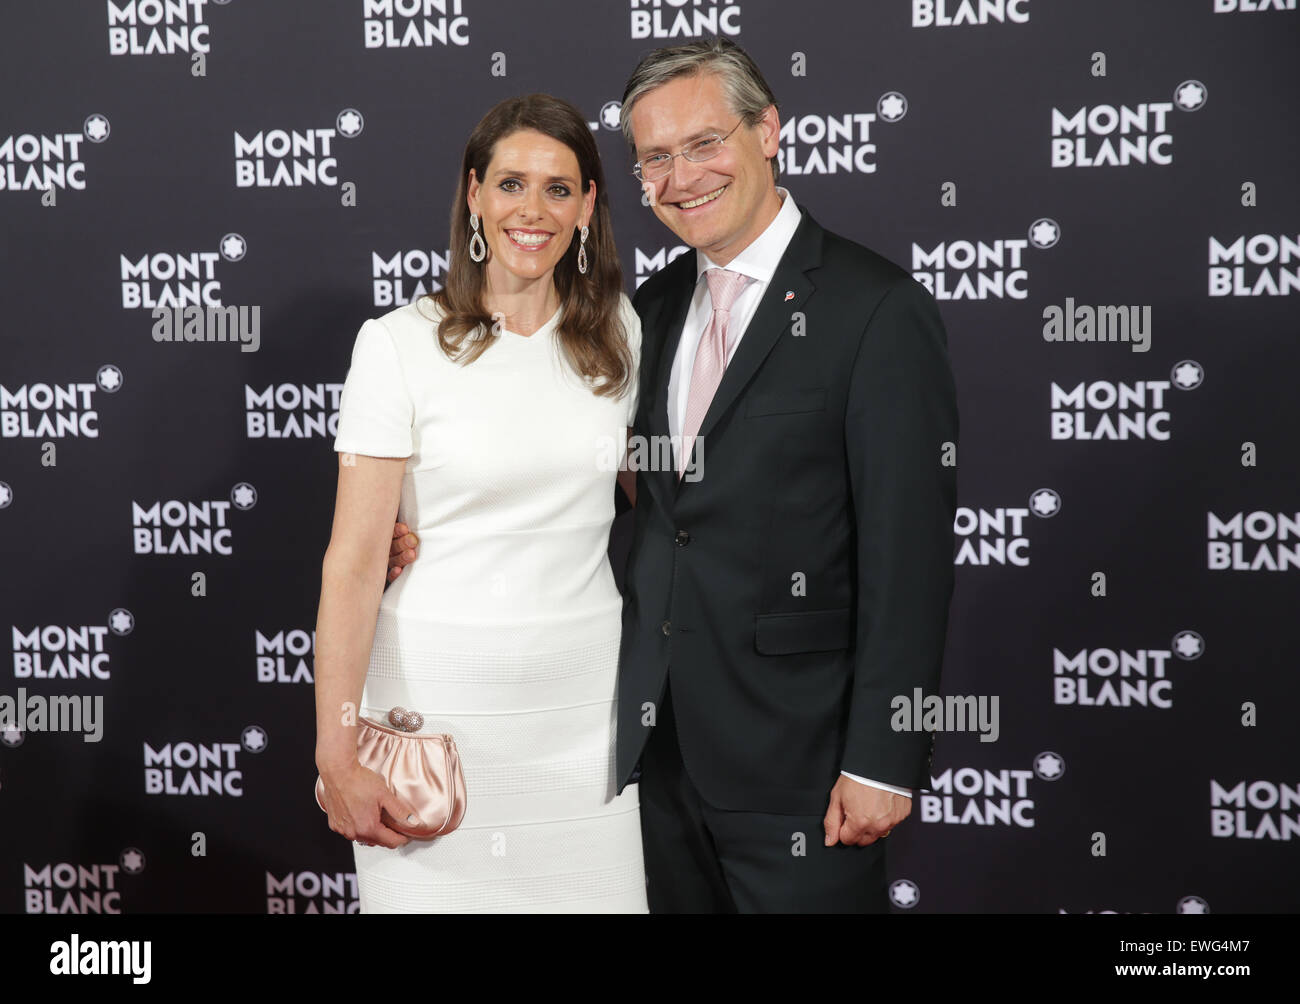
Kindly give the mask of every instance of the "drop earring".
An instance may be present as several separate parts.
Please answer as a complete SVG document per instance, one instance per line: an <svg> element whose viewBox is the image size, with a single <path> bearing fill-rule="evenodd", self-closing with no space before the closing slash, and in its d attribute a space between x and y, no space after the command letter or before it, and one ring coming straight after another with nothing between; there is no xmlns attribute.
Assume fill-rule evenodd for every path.
<svg viewBox="0 0 1300 1004"><path fill-rule="evenodd" d="M481 262L486 258L487 249L483 238L479 231L479 219L477 213L471 213L470 221L473 232L469 245L469 255L474 262Z"/></svg>
<svg viewBox="0 0 1300 1004"><path fill-rule="evenodd" d="M585 225L581 228L580 237L580 246L577 258L577 265L578 269L581 274L586 274L588 267L588 261L585 244L590 229Z"/></svg>

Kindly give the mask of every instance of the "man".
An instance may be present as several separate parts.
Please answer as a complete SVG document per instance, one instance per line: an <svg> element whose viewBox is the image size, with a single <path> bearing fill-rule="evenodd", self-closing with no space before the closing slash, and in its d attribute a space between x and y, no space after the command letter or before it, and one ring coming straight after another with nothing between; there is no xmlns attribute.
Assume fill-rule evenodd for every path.
<svg viewBox="0 0 1300 1004"><path fill-rule="evenodd" d="M775 98L750 57L728 40L717 38L654 51L641 61L623 94L623 125L654 213L695 253L681 256L642 284L633 300L643 325L636 436L674 442L676 469L641 472L627 569L618 694L617 781L621 792L637 769L649 903L652 912L866 912L887 910L883 838L911 812L911 789L927 785L933 737L890 728L893 696L937 692L953 578L954 467L958 422L945 333L932 297L903 270L873 252L825 230L775 184L779 121Z"/></svg>

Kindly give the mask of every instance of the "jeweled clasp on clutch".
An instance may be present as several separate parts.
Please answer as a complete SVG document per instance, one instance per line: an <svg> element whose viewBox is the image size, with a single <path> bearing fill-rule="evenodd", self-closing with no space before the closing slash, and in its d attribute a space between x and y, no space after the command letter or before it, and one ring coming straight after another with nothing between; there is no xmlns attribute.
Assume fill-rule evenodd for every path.
<svg viewBox="0 0 1300 1004"><path fill-rule="evenodd" d="M417 711L409 711L401 707L394 707L388 714L388 721L396 729L407 732L415 732L420 730L425 723L422 714Z"/></svg>

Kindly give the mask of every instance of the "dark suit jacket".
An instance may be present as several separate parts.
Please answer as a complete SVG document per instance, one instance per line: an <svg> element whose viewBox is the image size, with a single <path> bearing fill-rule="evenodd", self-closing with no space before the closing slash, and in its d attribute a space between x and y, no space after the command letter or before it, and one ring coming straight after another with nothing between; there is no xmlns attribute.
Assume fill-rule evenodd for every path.
<svg viewBox="0 0 1300 1004"><path fill-rule="evenodd" d="M872 779L914 788L927 787L934 738L926 733L893 731L893 696L937 693L953 579L956 468L941 463L942 444L957 442L958 417L944 329L933 297L902 269L868 249L823 229L803 209L801 221L721 381L701 428L702 478L679 483L675 470L641 472L627 572L618 687L617 770L619 792L627 785L651 730L647 706L658 707L671 672L672 700L685 768L706 801L723 809L822 815L841 769ZM666 387L697 276L693 251L646 280L633 299L644 326L636 436L669 436Z"/></svg>

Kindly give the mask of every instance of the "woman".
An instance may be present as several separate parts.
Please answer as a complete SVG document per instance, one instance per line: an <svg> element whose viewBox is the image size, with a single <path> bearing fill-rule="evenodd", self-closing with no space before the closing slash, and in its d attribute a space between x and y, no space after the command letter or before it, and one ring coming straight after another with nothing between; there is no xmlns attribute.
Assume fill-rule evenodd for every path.
<svg viewBox="0 0 1300 1004"><path fill-rule="evenodd" d="M601 458L601 441L623 441L634 412L640 324L623 290L598 152L582 114L561 99L534 94L501 102L476 126L466 146L451 227L451 260L444 289L362 325L341 399L336 450L341 453L335 519L325 560L316 638L317 758L331 829L354 840L361 911L646 911L636 785L615 796L613 728L621 601L605 554L614 510L615 472ZM423 730L456 738L469 794L461 827L434 840L409 840L382 823L381 809L396 819L414 811L356 759L356 727L343 724L347 706L382 722L394 705L423 713ZM382 594L395 515L420 535L422 558Z"/></svg>

